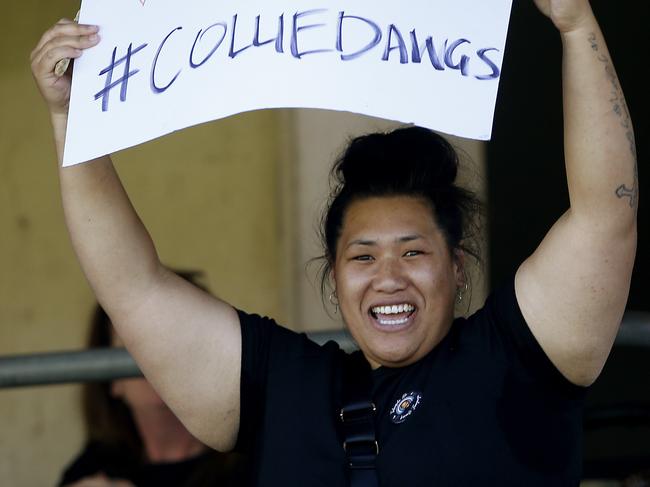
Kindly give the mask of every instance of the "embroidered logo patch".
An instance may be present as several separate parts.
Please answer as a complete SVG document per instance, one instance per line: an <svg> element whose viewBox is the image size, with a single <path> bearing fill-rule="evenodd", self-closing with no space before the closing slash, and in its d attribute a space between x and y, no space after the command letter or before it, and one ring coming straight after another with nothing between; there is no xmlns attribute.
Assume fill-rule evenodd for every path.
<svg viewBox="0 0 650 487"><path fill-rule="evenodd" d="M398 424L403 422L413 413L420 403L422 398L421 393L415 391L403 394L401 398L397 400L390 412L391 419L393 423Z"/></svg>

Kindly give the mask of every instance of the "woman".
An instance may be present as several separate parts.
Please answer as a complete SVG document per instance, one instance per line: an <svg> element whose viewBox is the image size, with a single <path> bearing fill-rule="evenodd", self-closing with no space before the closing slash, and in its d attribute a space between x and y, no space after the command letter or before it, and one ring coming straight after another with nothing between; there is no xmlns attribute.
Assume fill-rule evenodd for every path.
<svg viewBox="0 0 650 487"><path fill-rule="evenodd" d="M440 196L452 192L455 159L442 140L414 129L404 133L421 148L432 148L424 176L419 154L410 154L410 146L398 142L398 158L386 162L387 171L374 174L375 141L366 138L368 147L338 166L345 181L326 218L327 258L335 294L331 295L362 352L354 356L374 369L365 383L377 408L367 452L365 468L375 466L381 485L577 485L579 475L580 406L585 387L594 381L606 360L625 306L636 246L636 205L638 197L633 134L625 103L601 32L587 0L535 0L559 30L564 48L565 155L571 206L508 283L494 293L480 312L467 320L453 321L453 301L465 287L464 270L465 254L459 205ZM357 372L342 374L344 355L333 346L319 347L263 318L245 314L189 285L162 266L150 238L125 193L107 155L90 163L59 170L63 202L72 243L93 289L146 376L197 438L221 451L250 451L257 462L258 485L336 486L355 481L360 470L345 470L350 450L338 425L340 408L349 404L349 381ZM69 78L54 75L54 65L60 58L75 58L98 42L97 29L63 20L44 35L32 55L32 71L50 110L59 157L61 161L69 97ZM385 183L404 169L416 179L413 187L386 188ZM174 329L179 320L185 323L182 334ZM341 416L349 421L350 407Z"/></svg>
<svg viewBox="0 0 650 487"><path fill-rule="evenodd" d="M113 486L162 487L241 486L244 478L244 462L241 456L234 454L222 454L207 447L190 434L143 377L105 382L86 383L83 388L83 410L88 440L83 450L65 470L59 484L72 487ZM121 340L115 333L108 317L100 306L96 306L91 323L88 344L91 348L123 346ZM180 272L180 276L204 290L196 278L196 273Z"/></svg>

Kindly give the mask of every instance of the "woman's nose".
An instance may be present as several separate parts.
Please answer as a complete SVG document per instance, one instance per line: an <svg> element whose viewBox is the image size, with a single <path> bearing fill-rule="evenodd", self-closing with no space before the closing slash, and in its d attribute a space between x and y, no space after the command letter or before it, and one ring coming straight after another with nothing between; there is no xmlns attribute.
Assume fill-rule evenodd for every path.
<svg viewBox="0 0 650 487"><path fill-rule="evenodd" d="M373 280L373 288L377 291L391 293L402 290L406 287L406 279L402 268L399 262L395 259L390 258L378 262L376 269L376 273Z"/></svg>

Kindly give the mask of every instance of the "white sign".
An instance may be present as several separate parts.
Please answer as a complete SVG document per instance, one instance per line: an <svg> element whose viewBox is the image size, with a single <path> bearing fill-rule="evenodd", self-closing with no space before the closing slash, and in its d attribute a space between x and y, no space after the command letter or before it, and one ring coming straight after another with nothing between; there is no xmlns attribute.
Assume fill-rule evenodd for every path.
<svg viewBox="0 0 650 487"><path fill-rule="evenodd" d="M123 149L192 125L256 109L286 107L311 107L355 112L425 126L445 133L483 140L489 140L512 0L411 0L403 2L379 0L83 0L80 22L99 25L102 41L75 62L64 165L71 165Z"/></svg>

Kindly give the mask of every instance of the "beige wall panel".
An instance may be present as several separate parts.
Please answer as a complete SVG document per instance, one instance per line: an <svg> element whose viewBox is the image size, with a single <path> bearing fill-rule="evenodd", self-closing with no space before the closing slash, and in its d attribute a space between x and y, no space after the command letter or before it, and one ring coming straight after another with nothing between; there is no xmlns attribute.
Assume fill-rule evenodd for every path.
<svg viewBox="0 0 650 487"><path fill-rule="evenodd" d="M162 260L170 266L186 269L202 269L206 271L210 288L223 299L241 308L275 316L283 317L278 279L281 273L280 220L278 205L279 129L277 112L261 111L236 116L229 119L187 129L117 155L115 159L127 190L154 240Z"/></svg>

